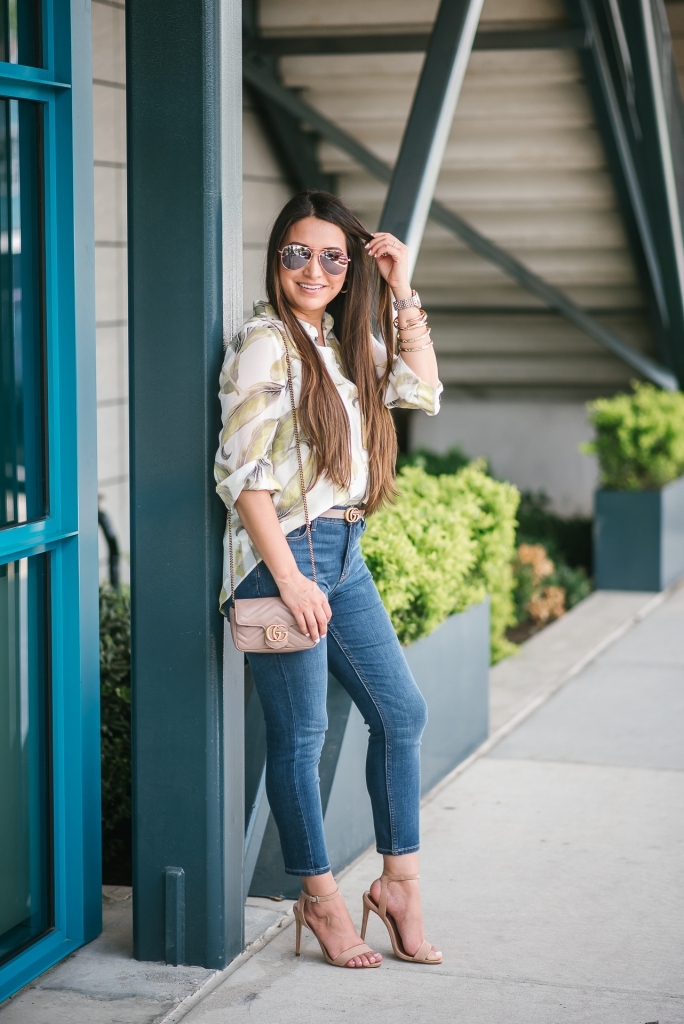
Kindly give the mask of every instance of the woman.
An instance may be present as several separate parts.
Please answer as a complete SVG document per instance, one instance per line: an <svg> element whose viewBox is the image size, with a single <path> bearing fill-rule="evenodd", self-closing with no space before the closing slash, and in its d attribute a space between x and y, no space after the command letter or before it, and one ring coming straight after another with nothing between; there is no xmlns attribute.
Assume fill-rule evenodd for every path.
<svg viewBox="0 0 684 1024"><path fill-rule="evenodd" d="M325 736L328 667L348 692L363 715L370 732L366 772L379 853L384 856L384 872L364 896L364 935L368 913L377 912L389 929L395 951L404 959L439 964L442 954L424 940L417 869L419 838L419 747L427 712L359 548L365 517L392 498L397 444L390 407L415 408L436 415L441 389L426 316L409 284L407 248L389 233L370 234L338 198L323 192L304 192L289 201L276 220L268 244L266 282L269 303L260 302L228 347L220 379L223 427L216 465L217 492L236 516L231 516L237 599L280 596L315 646L296 652L247 655L267 723L267 794L280 836L286 872L302 876L303 891L295 907L298 945L302 925L312 929L328 962L352 968L378 967L382 957L360 940L331 873L325 843L317 768ZM287 373L286 343L290 357L303 472L299 470ZM304 476L312 532L307 535L301 483ZM391 292L396 310L400 355L395 355ZM373 298L380 342L370 334ZM229 602L228 573L224 572L222 611ZM318 580L313 579L309 539Z"/></svg>

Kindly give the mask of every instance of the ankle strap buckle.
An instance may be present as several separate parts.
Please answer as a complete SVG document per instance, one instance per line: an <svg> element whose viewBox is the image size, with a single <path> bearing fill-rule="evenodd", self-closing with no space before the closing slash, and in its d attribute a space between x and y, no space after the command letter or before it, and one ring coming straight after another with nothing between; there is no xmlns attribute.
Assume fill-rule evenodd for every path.
<svg viewBox="0 0 684 1024"><path fill-rule="evenodd" d="M311 895L302 890L302 895L307 902L316 903L322 903L334 899L339 893L339 887L337 887L333 893L325 895Z"/></svg>

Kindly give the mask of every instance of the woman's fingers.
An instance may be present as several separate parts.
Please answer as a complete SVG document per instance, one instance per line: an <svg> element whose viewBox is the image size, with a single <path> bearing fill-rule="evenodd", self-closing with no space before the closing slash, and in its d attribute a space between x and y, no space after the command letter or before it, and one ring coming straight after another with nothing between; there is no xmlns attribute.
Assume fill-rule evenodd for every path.
<svg viewBox="0 0 684 1024"><path fill-rule="evenodd" d="M307 627L305 631L309 634L314 641L320 640L320 632L318 620L312 608L310 608L305 609L304 615L305 615Z"/></svg>
<svg viewBox="0 0 684 1024"><path fill-rule="evenodd" d="M309 634L309 629L304 613L301 611L290 609L293 612L297 626L300 631L305 634Z"/></svg>
<svg viewBox="0 0 684 1024"><path fill-rule="evenodd" d="M383 255L388 255L396 261L400 261L404 257L408 250L404 243L400 242L396 237L386 231L374 234L372 241L368 243L366 247L370 255L374 256Z"/></svg>
<svg viewBox="0 0 684 1024"><path fill-rule="evenodd" d="M325 612L322 606L320 606L315 609L315 614L317 622L317 625L320 636L325 636L327 632L328 617Z"/></svg>

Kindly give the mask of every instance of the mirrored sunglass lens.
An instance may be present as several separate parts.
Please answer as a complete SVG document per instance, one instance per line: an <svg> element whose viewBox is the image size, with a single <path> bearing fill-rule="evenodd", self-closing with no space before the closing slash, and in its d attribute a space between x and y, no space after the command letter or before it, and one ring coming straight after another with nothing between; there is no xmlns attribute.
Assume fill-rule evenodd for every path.
<svg viewBox="0 0 684 1024"><path fill-rule="evenodd" d="M338 275L344 273L348 261L346 256L341 252L333 250L331 251L322 251L320 257L321 266L328 274Z"/></svg>
<svg viewBox="0 0 684 1024"><path fill-rule="evenodd" d="M296 246L286 246L283 250L281 256L282 264L285 269L292 270L297 270L303 268L308 263L311 258L311 251L304 247Z"/></svg>

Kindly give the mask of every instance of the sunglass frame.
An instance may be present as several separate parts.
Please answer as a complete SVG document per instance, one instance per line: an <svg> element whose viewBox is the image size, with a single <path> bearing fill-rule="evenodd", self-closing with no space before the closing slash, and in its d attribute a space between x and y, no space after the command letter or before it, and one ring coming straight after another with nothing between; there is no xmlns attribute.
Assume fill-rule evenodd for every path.
<svg viewBox="0 0 684 1024"><path fill-rule="evenodd" d="M340 250L331 247L319 250L315 250L310 247L294 243L290 243L278 251L281 258L281 266L290 272L294 272L302 269L309 264L316 254L322 271L332 276L339 276L346 271L347 267L352 259ZM310 255L300 267L292 268L286 266L285 261L285 254L288 249L293 249L296 248L308 251ZM329 270L323 265L323 257L325 253L336 253L344 260L344 264L334 260L328 260L333 263L340 267L339 271ZM303 252L299 254L303 258Z"/></svg>

